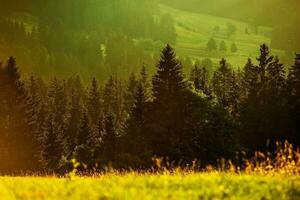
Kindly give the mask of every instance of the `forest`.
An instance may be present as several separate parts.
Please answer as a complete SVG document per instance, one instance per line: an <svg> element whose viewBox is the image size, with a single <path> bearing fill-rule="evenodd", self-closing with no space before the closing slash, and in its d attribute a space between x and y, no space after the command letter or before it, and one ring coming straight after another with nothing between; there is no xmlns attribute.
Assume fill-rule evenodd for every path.
<svg viewBox="0 0 300 200"><path fill-rule="evenodd" d="M21 68L22 76L28 76L32 74L49 79L55 76L64 79L73 76L79 75L87 82L96 75L98 80L103 82L111 75L117 74L120 78L127 79L131 73L138 73L140 66L145 65L152 76L155 71L156 62L159 58L159 51L168 43L175 47L180 61L184 63L184 72L189 73L195 62L205 62L207 67L211 74L218 66L219 60L223 57L229 58L234 67L242 68L244 60L248 57L255 59L257 45L267 43L281 57L284 64L291 65L295 54L299 49L299 26L297 26L299 7L296 1L266 1L245 4L239 0L227 0L220 4L216 1L204 1L200 4L195 0L190 0L186 2L162 0L114 0L110 1L92 0L68 0L43 2L38 0L29 0L25 2L20 0L9 1L5 0L0 0L0 60L4 61L11 55L16 57ZM216 39L219 51L207 51L206 46L210 39ZM193 16L194 13L204 14L192 19L180 18ZM177 17L170 7L180 9ZM232 8L239 7L240 12L230 12ZM233 45L237 45L235 51L229 51ZM198 23L197 18L205 20ZM203 23L207 20L208 24Z"/></svg>
<svg viewBox="0 0 300 200"><path fill-rule="evenodd" d="M243 152L250 156L257 150L266 151L275 151L275 142L287 140L296 146L300 144L299 130L300 104L300 54L296 54L293 66L284 66L276 56L271 55L269 47L264 44L260 46L260 53L256 61L249 59L242 70L233 70L225 59L221 59L219 66L210 78L206 68L196 64L187 77L183 72L183 67L171 45L165 45L156 66L156 71L152 77L148 75L146 68L142 66L139 74L131 74L126 81L113 74L103 85L94 77L86 87L79 76L71 76L67 79L52 78L48 82L34 75L25 80L21 78L16 60L11 56L1 68L0 77L1 121L0 127L1 133L1 173L26 171L55 172L66 172L71 160L75 159L83 165L80 170L84 171L104 169L105 166L111 165L118 169L146 169L152 167L152 157L163 157L177 165L183 165L197 159L201 165L214 164L221 158L231 159L235 162L240 162L238 154Z"/></svg>
<svg viewBox="0 0 300 200"><path fill-rule="evenodd" d="M0 134L1 172L30 171L41 171L54 172L67 170L72 158L85 165L83 171L100 170L109 165L119 169L148 169L152 167L154 157L162 157L179 166L197 160L201 166L214 165L222 158L229 159L236 163L241 163L241 154L253 155L255 151L275 151L276 141L287 140L296 146L300 145L299 109L300 89L300 42L298 20L299 5L296 0L282 1L253 1L245 2L240 0L210 1L144 0L113 0L109 1L91 0L55 0L44 2L36 0L16 0L12 1L0 0L0 58L2 62L0 73Z"/></svg>

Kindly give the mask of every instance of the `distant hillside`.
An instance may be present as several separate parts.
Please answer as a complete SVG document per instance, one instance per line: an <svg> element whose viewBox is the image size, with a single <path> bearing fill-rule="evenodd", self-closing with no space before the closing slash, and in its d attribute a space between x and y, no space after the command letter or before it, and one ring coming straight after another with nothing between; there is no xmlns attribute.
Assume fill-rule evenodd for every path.
<svg viewBox="0 0 300 200"><path fill-rule="evenodd" d="M288 20L292 17L296 16L300 9L299 0L239 0L184 0L186 1L178 0L159 0L163 4L188 11L214 15L217 16L227 17L255 23L260 25L264 24L273 25L279 24L277 23Z"/></svg>
<svg viewBox="0 0 300 200"><path fill-rule="evenodd" d="M212 16L212 15L199 14L181 10L162 5L160 6L162 12L171 13L175 21L178 38L177 39L176 49L179 55L184 56L182 57L188 56L194 59L198 59L211 58L214 62L215 66L219 61L223 57L227 58L234 67L243 67L248 57L255 59L258 54L258 49L260 44L265 43L270 44L270 36L273 28L268 27L257 27L257 30L249 24L239 21L226 18ZM225 41L227 48L227 52L211 52L207 51L207 43L211 38L215 39L219 47L221 41ZM228 24L233 24L236 28L236 32L228 37ZM230 47L234 42L239 50L235 53L231 53ZM279 50L274 50L274 53L281 55L283 52ZM219 31L217 33L214 29L218 27Z"/></svg>

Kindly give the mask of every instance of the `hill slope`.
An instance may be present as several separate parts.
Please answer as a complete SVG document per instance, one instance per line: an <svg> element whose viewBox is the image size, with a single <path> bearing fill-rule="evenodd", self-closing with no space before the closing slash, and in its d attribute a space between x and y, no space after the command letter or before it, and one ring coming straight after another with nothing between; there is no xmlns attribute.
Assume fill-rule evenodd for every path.
<svg viewBox="0 0 300 200"><path fill-rule="evenodd" d="M240 21L219 17L189 12L173 8L163 5L160 6L162 12L169 13L172 15L176 23L176 28L178 36L175 48L180 56L188 56L194 59L211 58L216 65L222 57L227 58L232 65L236 67L243 67L248 57L255 59L258 53L259 46L263 43L270 44L270 37L272 30L270 27L252 27L246 23ZM211 38L215 38L219 47L220 41L225 41L227 48L227 52L211 52L207 51L207 43ZM236 32L228 37L228 24L233 24L236 28ZM238 49L237 53L233 53L229 50L233 42L237 45ZM273 53L280 55L283 52L275 49ZM214 29L215 27L219 27L219 31L217 33Z"/></svg>

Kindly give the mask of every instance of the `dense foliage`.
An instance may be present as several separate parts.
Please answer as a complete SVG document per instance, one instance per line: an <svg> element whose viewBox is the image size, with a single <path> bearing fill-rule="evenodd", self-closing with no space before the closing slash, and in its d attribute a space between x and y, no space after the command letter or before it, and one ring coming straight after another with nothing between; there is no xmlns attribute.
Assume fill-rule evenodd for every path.
<svg viewBox="0 0 300 200"><path fill-rule="evenodd" d="M288 140L295 145L300 145L299 129L300 69L300 54L296 55L295 64L291 66L287 77L284 67L277 58L270 55L268 46L263 44L256 64L249 59L244 70L233 71L227 61L223 58L211 79L206 68L197 62L189 78L185 77L182 65L171 46L167 45L163 50L152 80L147 74L146 68L142 67L140 75L132 74L126 82L114 74L102 85L95 77L87 88L78 75L64 80L54 78L46 82L40 78L32 76L26 80L21 79L15 59L11 56L6 64L1 67L0 76L0 114L0 150L1 172L13 172L25 170L62 172L68 169L70 160L74 158L84 165L79 170L103 169L104 166L111 165L117 168L135 168L142 169L151 167L152 157L163 157L179 165L197 159L203 164L216 164L216 160L220 158L235 159L237 151L247 151L250 155L256 150L265 150L266 143L272 144L276 141ZM273 145L268 145L269 150L275 149Z"/></svg>
<svg viewBox="0 0 300 200"><path fill-rule="evenodd" d="M26 2L20 1L15 2L4 1L0 1L0 59L12 55L17 56L19 63L25 66L21 69L27 73L33 72L42 76L49 76L49 74L65 78L69 76L71 71L81 75L84 79L91 78L95 73L100 81L105 80L108 75L117 73L119 76L128 77L130 73L137 72L137 67L143 64L150 65L154 65L156 55L153 55L153 50L159 49L166 43L175 44L177 38L174 21L171 15L160 12L157 4L153 1L123 0L104 1L96 0L75 0L77 1L64 0L43 2L41 1L31 0Z"/></svg>

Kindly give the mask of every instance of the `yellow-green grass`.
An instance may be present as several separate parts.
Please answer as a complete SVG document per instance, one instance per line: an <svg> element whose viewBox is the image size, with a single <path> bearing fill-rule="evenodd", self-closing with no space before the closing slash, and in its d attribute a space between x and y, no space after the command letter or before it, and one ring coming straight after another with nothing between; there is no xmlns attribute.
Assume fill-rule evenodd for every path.
<svg viewBox="0 0 300 200"><path fill-rule="evenodd" d="M273 176L249 175L238 175L222 173L211 173L171 174L143 174L129 173L124 175L112 174L108 174L96 177L77 177L70 179L66 178L18 177L4 177L0 178L0 199L6 200L21 199L35 200L38 199L51 199L55 200L64 199L93 199L97 200L102 199L151 199L155 200L160 199L182 199L186 200L199 199L260 199L278 199L282 200L287 199L300 199L300 177L294 176L289 177L277 175Z"/></svg>
<svg viewBox="0 0 300 200"><path fill-rule="evenodd" d="M235 67L243 67L249 57L255 59L259 52L259 46L264 43L271 44L271 38L272 28L268 27L258 27L258 32L257 34L252 30L250 25L244 22L220 17L189 12L176 9L163 5L160 6L162 12L171 14L175 20L178 38L175 47L179 55L186 56L196 59L211 58L216 65L222 57L227 58L230 63ZM226 43L228 49L226 53L209 53L206 49L206 45L210 38L216 39L218 46L223 39ZM227 24L234 24L237 29L236 33L228 37L227 34ZM230 48L233 42L238 46L238 52L234 53L231 53ZM274 48L273 53L280 56L283 52ZM213 29L218 25L220 28L220 32L216 33ZM247 27L249 33L247 35L245 31Z"/></svg>

